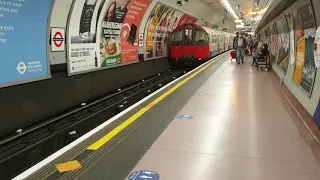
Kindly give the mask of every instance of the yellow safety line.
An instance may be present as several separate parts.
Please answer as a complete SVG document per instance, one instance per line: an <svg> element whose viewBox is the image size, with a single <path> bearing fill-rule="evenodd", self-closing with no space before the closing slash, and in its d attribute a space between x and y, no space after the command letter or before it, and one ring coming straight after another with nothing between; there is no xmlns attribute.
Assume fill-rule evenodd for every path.
<svg viewBox="0 0 320 180"><path fill-rule="evenodd" d="M216 62L218 59L222 58L225 54L219 57L206 65L176 85L163 94L145 107L129 118L121 124L106 135L88 147L87 150L97 150L112 139L112 138L118 134L124 129L136 120L146 112L152 107L157 104L162 100L173 92L188 81L207 68L212 64Z"/></svg>

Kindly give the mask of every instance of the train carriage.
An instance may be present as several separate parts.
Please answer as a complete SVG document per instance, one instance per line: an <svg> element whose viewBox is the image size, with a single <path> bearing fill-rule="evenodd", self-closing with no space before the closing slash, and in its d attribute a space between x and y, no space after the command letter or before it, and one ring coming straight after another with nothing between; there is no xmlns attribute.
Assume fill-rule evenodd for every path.
<svg viewBox="0 0 320 180"><path fill-rule="evenodd" d="M187 63L198 64L203 62L213 57L230 49L231 48L230 43L230 37L227 33L205 27L194 24L185 24L180 26L173 30L171 34L170 57L172 59L177 63Z"/></svg>

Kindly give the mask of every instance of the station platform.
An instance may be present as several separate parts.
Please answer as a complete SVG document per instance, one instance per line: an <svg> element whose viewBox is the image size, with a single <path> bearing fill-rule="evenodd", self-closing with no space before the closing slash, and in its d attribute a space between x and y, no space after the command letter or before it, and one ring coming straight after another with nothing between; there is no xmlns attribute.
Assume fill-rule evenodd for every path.
<svg viewBox="0 0 320 180"><path fill-rule="evenodd" d="M251 59L245 58L245 64L237 65L226 52L175 81L113 118L77 140L55 154L36 165L14 179L58 179L131 180L152 180L156 179L167 180L272 180L320 180L320 166L319 161L312 147L307 142L283 103L272 82L269 73L264 71L257 71L255 67L250 67Z"/></svg>

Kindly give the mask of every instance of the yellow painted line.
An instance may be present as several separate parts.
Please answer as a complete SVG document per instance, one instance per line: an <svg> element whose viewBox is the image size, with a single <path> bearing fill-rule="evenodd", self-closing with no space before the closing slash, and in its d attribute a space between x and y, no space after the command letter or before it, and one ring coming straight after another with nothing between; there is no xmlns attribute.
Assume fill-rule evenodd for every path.
<svg viewBox="0 0 320 180"><path fill-rule="evenodd" d="M157 104L162 100L173 92L181 86L207 68L214 63L219 59L223 57L226 54L222 55L216 59L210 62L197 71L192 74L188 77L183 80L179 83L160 96L152 102L125 121L106 135L91 145L86 149L91 150L97 150L109 141L115 136L132 123L136 120L146 112L152 107Z"/></svg>
<svg viewBox="0 0 320 180"><path fill-rule="evenodd" d="M65 172L76 170L82 168L81 164L76 160L72 161L71 161L59 164L56 164L56 167L57 169L60 173Z"/></svg>

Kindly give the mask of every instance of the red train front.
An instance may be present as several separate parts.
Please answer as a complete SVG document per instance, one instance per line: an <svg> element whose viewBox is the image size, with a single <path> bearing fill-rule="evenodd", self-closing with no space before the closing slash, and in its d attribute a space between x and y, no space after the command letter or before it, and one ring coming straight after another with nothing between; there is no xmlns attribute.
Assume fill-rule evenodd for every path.
<svg viewBox="0 0 320 180"><path fill-rule="evenodd" d="M170 58L177 63L184 63L199 64L229 49L230 45L224 43L228 43L229 37L232 37L232 35L204 27L194 24L186 24L178 27L172 31L171 36L170 54ZM224 41L226 38L226 42Z"/></svg>

